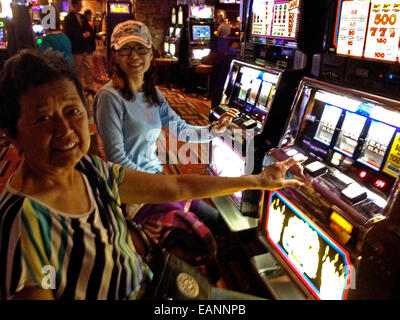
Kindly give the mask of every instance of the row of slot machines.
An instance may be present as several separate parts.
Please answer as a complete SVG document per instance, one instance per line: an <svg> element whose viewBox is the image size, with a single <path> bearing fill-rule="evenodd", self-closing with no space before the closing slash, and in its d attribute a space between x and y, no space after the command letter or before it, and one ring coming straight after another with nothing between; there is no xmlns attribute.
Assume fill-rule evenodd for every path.
<svg viewBox="0 0 400 320"><path fill-rule="evenodd" d="M202 58L210 53L211 37L213 32L214 6L204 5L180 5L171 7L171 19L169 28L167 34L164 39L163 48L163 55L177 61L183 66L194 66L199 64Z"/></svg>
<svg viewBox="0 0 400 320"><path fill-rule="evenodd" d="M265 1L251 0L244 3L246 41L242 57L232 61L220 105L210 111L210 119L215 120L229 108L238 108L240 115L234 122L238 128L232 135L215 138L210 149L209 173L224 176L236 176L258 172L266 165L292 157L300 160L304 170L305 187L247 193L243 192L213 199L228 225L233 231L254 230L267 252L250 259L254 269L275 299L398 299L400 292L400 108L398 86L399 66L400 2L394 0ZM312 28L323 30L319 48L315 44L312 50L305 45L311 41L317 42L316 32L310 33ZM299 170L293 167L288 172L288 177L300 176Z"/></svg>

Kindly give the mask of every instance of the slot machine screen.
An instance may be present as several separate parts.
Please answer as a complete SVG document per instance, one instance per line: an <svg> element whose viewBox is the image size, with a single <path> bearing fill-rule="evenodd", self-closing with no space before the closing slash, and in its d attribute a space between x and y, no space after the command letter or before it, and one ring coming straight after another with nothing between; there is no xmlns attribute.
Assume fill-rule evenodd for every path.
<svg viewBox="0 0 400 320"><path fill-rule="evenodd" d="M172 56L175 56L176 52L176 47L174 43L170 43L169 46L169 51Z"/></svg>
<svg viewBox="0 0 400 320"><path fill-rule="evenodd" d="M62 4L62 11L69 12L69 2L67 1L63 1Z"/></svg>
<svg viewBox="0 0 400 320"><path fill-rule="evenodd" d="M190 6L190 17L194 19L213 19L214 17L214 7L208 6Z"/></svg>
<svg viewBox="0 0 400 320"><path fill-rule="evenodd" d="M177 19L177 24L179 25L183 25L184 23L183 12L183 8L180 6L178 10Z"/></svg>
<svg viewBox="0 0 400 320"><path fill-rule="evenodd" d="M396 128L387 124L375 120L371 120L370 126L366 137L366 141L361 152L361 154L358 161L370 167L375 170L379 170L383 162L385 154L396 130Z"/></svg>
<svg viewBox="0 0 400 320"><path fill-rule="evenodd" d="M348 253L332 238L319 227L299 209L278 191L273 191L269 196L264 203L265 218L260 226L262 235L273 249L274 253L279 255L290 267L302 282L317 299L324 299L337 300L346 299L353 268Z"/></svg>
<svg viewBox="0 0 400 320"><path fill-rule="evenodd" d="M260 71L258 70L246 67L241 67L237 79L240 80L236 84L236 86L239 86L239 92L237 98L239 100L245 102L248 96L249 91L252 90L253 92L257 92L259 88L260 83L258 78L260 74Z"/></svg>
<svg viewBox="0 0 400 320"><path fill-rule="evenodd" d="M122 14L130 14L130 4L128 3L109 2L109 13Z"/></svg>
<svg viewBox="0 0 400 320"><path fill-rule="evenodd" d="M296 48L299 34L301 6L302 0L254 0L251 9L252 14L251 21L250 41L260 43L284 46Z"/></svg>
<svg viewBox="0 0 400 320"><path fill-rule="evenodd" d="M256 98L261 84L262 80L258 78L254 79L253 79L250 84L250 89L247 100L247 103L253 106L255 103Z"/></svg>
<svg viewBox="0 0 400 320"><path fill-rule="evenodd" d="M177 20L176 10L174 6L171 10L171 24L174 25L176 24Z"/></svg>
<svg viewBox="0 0 400 320"><path fill-rule="evenodd" d="M0 18L7 18L11 19L12 17L11 0L1 0L0 3Z"/></svg>
<svg viewBox="0 0 400 320"><path fill-rule="evenodd" d="M333 43L337 54L391 62L399 62L400 17L400 2L397 0L340 0L338 4L335 33Z"/></svg>
<svg viewBox="0 0 400 320"><path fill-rule="evenodd" d="M276 84L278 80L278 76L267 72L263 72L262 75L261 87L258 98L253 109L251 110L251 114L262 120L264 119L270 108L271 102L272 102L275 91Z"/></svg>
<svg viewBox="0 0 400 320"><path fill-rule="evenodd" d="M208 55L210 53L210 49L208 48L202 48L198 49L192 49L192 58L196 60L200 60L204 57Z"/></svg>
<svg viewBox="0 0 400 320"><path fill-rule="evenodd" d="M0 20L0 49L5 49L7 46L7 42L5 26L5 22Z"/></svg>
<svg viewBox="0 0 400 320"><path fill-rule="evenodd" d="M210 26L208 25L194 25L192 26L192 30L193 40L196 41L209 41L211 38Z"/></svg>
<svg viewBox="0 0 400 320"><path fill-rule="evenodd" d="M325 103L321 118L319 123L317 129L314 139L315 139L328 146L330 145L333 137L336 126L342 113L342 109Z"/></svg>
<svg viewBox="0 0 400 320"><path fill-rule="evenodd" d="M211 163L209 167L214 175L218 176L229 177L237 177L241 176L245 174L246 164L245 158L240 155L233 147L230 143L221 138L216 138L212 140ZM234 193L232 196L237 200L241 202L242 196L242 191Z"/></svg>
<svg viewBox="0 0 400 320"><path fill-rule="evenodd" d="M232 90L231 102L233 106L237 107L247 112L261 120L263 120L268 112L275 93L275 88L279 78L279 75L274 73L253 68L249 66L239 66L233 65L231 68L228 85L229 91Z"/></svg>

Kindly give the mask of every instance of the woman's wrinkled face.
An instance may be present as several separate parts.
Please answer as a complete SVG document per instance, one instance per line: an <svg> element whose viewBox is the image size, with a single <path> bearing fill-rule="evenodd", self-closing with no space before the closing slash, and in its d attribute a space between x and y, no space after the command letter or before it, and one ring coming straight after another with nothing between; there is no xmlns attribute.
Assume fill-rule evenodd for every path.
<svg viewBox="0 0 400 320"><path fill-rule="evenodd" d="M153 59L153 54L152 50L137 42L129 42L115 52L115 62L119 65L121 69L128 77L132 76L135 77L140 76L144 76L144 73L150 68L152 59Z"/></svg>
<svg viewBox="0 0 400 320"><path fill-rule="evenodd" d="M17 124L17 137L13 142L18 148L24 152L24 157L26 162L37 169L50 170L68 169L73 168L88 151L90 143L90 136L87 112L75 86L72 81L65 79L61 79L46 84L30 87L26 93L20 96L20 115Z"/></svg>

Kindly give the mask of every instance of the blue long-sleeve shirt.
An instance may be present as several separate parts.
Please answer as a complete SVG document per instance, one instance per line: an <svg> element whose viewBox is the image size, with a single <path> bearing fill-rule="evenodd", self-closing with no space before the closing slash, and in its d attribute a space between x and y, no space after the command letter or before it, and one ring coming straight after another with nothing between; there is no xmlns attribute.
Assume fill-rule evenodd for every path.
<svg viewBox="0 0 400 320"><path fill-rule="evenodd" d="M162 166L156 151L157 146L156 143L163 126L169 130L172 134L176 135L179 140L189 142L208 142L212 140L212 136L209 133L209 126L195 126L188 124L185 120L181 119L169 105L162 93L158 90L161 102L159 106L149 104L146 100L143 92L135 92L135 101L129 101L122 97L118 90L112 86L112 80L99 90L94 99L93 108L95 123L102 141L107 160L117 163L136 170L152 173L157 173L162 171Z"/></svg>

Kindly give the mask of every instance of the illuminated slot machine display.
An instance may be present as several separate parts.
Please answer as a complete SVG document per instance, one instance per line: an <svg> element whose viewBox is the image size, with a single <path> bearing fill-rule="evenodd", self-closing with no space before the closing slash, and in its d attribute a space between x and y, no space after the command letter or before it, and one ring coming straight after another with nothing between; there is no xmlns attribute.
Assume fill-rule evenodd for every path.
<svg viewBox="0 0 400 320"><path fill-rule="evenodd" d="M32 9L32 28L35 38L37 46L38 45L40 45L44 36L45 36L45 31L42 25L40 15L42 8L41 6L33 6Z"/></svg>
<svg viewBox="0 0 400 320"><path fill-rule="evenodd" d="M324 53L314 58L312 74L320 79L339 84L347 84L362 90L367 90L372 93L382 94L393 98L400 96L400 78L399 51L400 29L400 1L396 0L338 0L332 2L332 10L335 14L331 14L327 36L328 46Z"/></svg>
<svg viewBox="0 0 400 320"><path fill-rule="evenodd" d="M226 177L238 177L246 174L246 158L242 155L236 150L232 147L231 142L219 137L214 140L212 146L212 155L211 162L209 168L214 175ZM242 191L232 194L232 199L239 208L242 199Z"/></svg>
<svg viewBox="0 0 400 320"><path fill-rule="evenodd" d="M400 258L400 183L398 178L400 173L400 101L310 78L303 78L292 106L293 110L282 139L278 146L267 153L263 165L293 157L300 160L307 183L304 188L288 188L264 192L261 202L258 230L261 241L268 249L268 253L253 257L252 263L276 299L391 299L399 296ZM300 175L298 168L292 166L287 175L292 177Z"/></svg>
<svg viewBox="0 0 400 320"><path fill-rule="evenodd" d="M134 20L134 14L131 2L117 1L107 1L107 9L105 18L106 26L106 36L107 52L107 56L111 55L110 54L110 41L111 35L116 25L127 20Z"/></svg>
<svg viewBox="0 0 400 320"><path fill-rule="evenodd" d="M7 28L6 30L7 19L1 18L0 19L0 50L6 50L7 48Z"/></svg>
<svg viewBox="0 0 400 320"><path fill-rule="evenodd" d="M189 66L194 66L200 64L200 60L205 56L209 55L211 48L210 50L211 35L213 31L214 7L205 5L200 6L196 5L192 5L188 7L189 13L189 24L188 29L189 44L188 48L189 52L188 59L189 57Z"/></svg>

